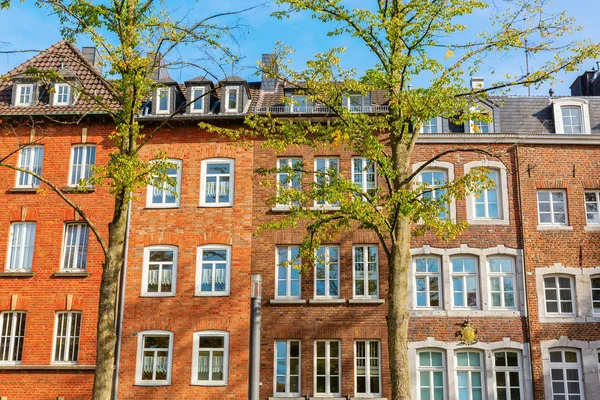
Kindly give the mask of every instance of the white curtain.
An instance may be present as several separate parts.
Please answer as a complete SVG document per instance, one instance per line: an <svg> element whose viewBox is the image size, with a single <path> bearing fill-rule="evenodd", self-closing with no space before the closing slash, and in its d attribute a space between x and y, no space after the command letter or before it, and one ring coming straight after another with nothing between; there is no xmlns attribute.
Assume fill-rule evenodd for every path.
<svg viewBox="0 0 600 400"><path fill-rule="evenodd" d="M157 269L153 270L149 270L148 273L148 284L151 286L156 286L158 285L159 275L159 270Z"/></svg>

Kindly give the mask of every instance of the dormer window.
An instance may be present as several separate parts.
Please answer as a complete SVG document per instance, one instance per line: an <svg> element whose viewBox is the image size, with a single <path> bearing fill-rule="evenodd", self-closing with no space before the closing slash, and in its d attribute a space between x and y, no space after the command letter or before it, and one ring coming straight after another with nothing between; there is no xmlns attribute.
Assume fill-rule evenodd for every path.
<svg viewBox="0 0 600 400"><path fill-rule="evenodd" d="M193 87L191 90L191 99L192 103L190 109L192 113L204 113L204 103L205 87Z"/></svg>
<svg viewBox="0 0 600 400"><path fill-rule="evenodd" d="M239 90L240 89L231 87L232 88L227 88L226 93L226 112L237 112L238 110L238 104Z"/></svg>
<svg viewBox="0 0 600 400"><path fill-rule="evenodd" d="M427 133L425 134L434 133L440 133L442 132L441 127L441 117L434 117L422 123L421 128L421 133Z"/></svg>
<svg viewBox="0 0 600 400"><path fill-rule="evenodd" d="M169 88L159 88L157 91L157 102L156 113L159 114L169 114L170 92Z"/></svg>
<svg viewBox="0 0 600 400"><path fill-rule="evenodd" d="M556 133L569 134L587 134L591 133L588 104L587 100L574 98L559 98L552 100L555 128Z"/></svg>
<svg viewBox="0 0 600 400"><path fill-rule="evenodd" d="M291 112L307 112L307 104L308 106L307 97L304 95L292 95L291 98L291 105L290 103Z"/></svg>
<svg viewBox="0 0 600 400"><path fill-rule="evenodd" d="M483 134L494 133L494 128L493 121L489 121L489 122L481 120L475 119L469 119L468 124L469 130L468 128L468 133L474 133ZM475 107L471 109L471 112L479 113L483 116L492 116L492 111L486 108L480 107Z"/></svg>
<svg viewBox="0 0 600 400"><path fill-rule="evenodd" d="M20 106L28 106L32 104L33 93L33 89L34 85L32 84L19 84L17 87L17 91L15 105Z"/></svg>
<svg viewBox="0 0 600 400"><path fill-rule="evenodd" d="M363 95L359 94L351 94L347 96L347 107L349 111L354 112L363 112L366 104L365 103L366 98Z"/></svg>
<svg viewBox="0 0 600 400"><path fill-rule="evenodd" d="M71 87L67 84L56 84L55 87L54 98L53 105L70 105L70 97Z"/></svg>

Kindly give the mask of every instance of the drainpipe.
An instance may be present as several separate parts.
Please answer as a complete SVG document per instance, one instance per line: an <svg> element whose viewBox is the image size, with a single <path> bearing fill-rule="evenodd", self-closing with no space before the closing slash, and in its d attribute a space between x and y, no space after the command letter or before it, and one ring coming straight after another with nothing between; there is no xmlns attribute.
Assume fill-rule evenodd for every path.
<svg viewBox="0 0 600 400"><path fill-rule="evenodd" d="M126 281L126 275L128 258L129 236L130 232L131 210L132 203L130 199L129 201L126 224L126 231L124 247L124 257L120 280L119 309L117 315L117 338L114 375L113 380L113 400L117 400L118 396L118 379L120 364L120 359L122 336L124 305Z"/></svg>
<svg viewBox="0 0 600 400"><path fill-rule="evenodd" d="M261 329L261 293L262 277L258 273L251 276L251 305L250 328L250 343L249 366L249 379L248 400L259 400L260 378L260 351Z"/></svg>
<svg viewBox="0 0 600 400"><path fill-rule="evenodd" d="M529 351L531 383L534 399L535 397L535 390L533 356L532 336L530 318L530 310L528 298L528 286L527 269L525 263L525 244L526 238L524 226L524 214L522 194L521 167L519 159L519 145L518 142L515 146L515 161L517 176L517 178L520 215L520 226L522 245L522 267L523 269L524 299L526 314L527 331L529 342Z"/></svg>

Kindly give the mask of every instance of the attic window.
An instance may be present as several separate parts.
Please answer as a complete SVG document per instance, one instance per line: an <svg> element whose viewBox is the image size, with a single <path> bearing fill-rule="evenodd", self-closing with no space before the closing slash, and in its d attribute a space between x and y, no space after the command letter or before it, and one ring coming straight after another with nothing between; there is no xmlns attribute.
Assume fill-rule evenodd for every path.
<svg viewBox="0 0 600 400"><path fill-rule="evenodd" d="M15 100L15 105L20 106L28 106L32 104L33 90L34 84L19 84L17 87L16 99Z"/></svg>
<svg viewBox="0 0 600 400"><path fill-rule="evenodd" d="M591 133L591 127L589 117L589 110L587 100L574 98L558 98L552 100L555 128L556 133L565 134L587 134Z"/></svg>
<svg viewBox="0 0 600 400"><path fill-rule="evenodd" d="M56 84L55 86L54 99L53 104L56 105L69 105L70 103L70 86L67 84Z"/></svg>
<svg viewBox="0 0 600 400"><path fill-rule="evenodd" d="M470 110L473 112L477 112L483 116L488 116L493 118L489 121L484 121L475 119L471 119L468 121L469 133L478 133L483 134L494 133L493 116L492 111L486 108L478 107L474 107Z"/></svg>
<svg viewBox="0 0 600 400"><path fill-rule="evenodd" d="M363 95L359 94L351 94L347 96L348 105L347 103L347 106L348 110L352 112L365 112L364 107L365 109L366 103L365 105L367 99Z"/></svg>
<svg viewBox="0 0 600 400"><path fill-rule="evenodd" d="M204 113L204 101L205 87L193 87L191 90L191 97L190 101L192 101L191 108L192 113Z"/></svg>
<svg viewBox="0 0 600 400"><path fill-rule="evenodd" d="M228 88L226 91L226 111L229 112L237 112L238 99L238 95L239 91L238 88Z"/></svg>
<svg viewBox="0 0 600 400"><path fill-rule="evenodd" d="M157 90L157 102L156 113L159 114L165 114L169 113L169 107L170 93L169 88L161 88Z"/></svg>

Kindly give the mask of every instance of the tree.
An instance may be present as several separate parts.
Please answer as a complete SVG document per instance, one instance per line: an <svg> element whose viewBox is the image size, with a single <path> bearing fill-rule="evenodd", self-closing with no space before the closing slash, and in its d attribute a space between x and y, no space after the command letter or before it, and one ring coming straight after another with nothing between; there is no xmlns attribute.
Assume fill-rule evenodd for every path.
<svg viewBox="0 0 600 400"><path fill-rule="evenodd" d="M208 61L219 67L235 59L235 53L228 48L228 44L242 33L243 26L238 19L230 25L221 24L223 17L236 15L255 7L213 15L197 20L188 15L179 20L175 19L162 1L146 0L111 0L104 2L94 2L86 0L38 0L36 4L57 15L62 26L61 32L65 39L73 41L80 36L88 36L100 50L111 79L104 82L109 87L112 94L109 101L103 100L84 87L73 87L82 100L94 103L98 112L108 115L114 122L114 131L111 137L115 150L111 153L107 166L96 167L92 178L80 182L81 188L90 185L108 185L115 202L107 237L102 237L92 215L88 215L55 184L42 176L9 163L10 156L35 143L25 140L12 151L0 157L0 166L29 173L42 182L75 210L88 225L100 244L104 255L98 314L96 364L93 399L110 399L113 385L116 338L116 318L115 313L120 272L124 257L127 216L133 193L149 184L173 187L174 181L166 175L167 168L177 168L165 160L164 154L157 154L153 163L140 157L140 149L174 116L188 105L181 106L161 122L146 129L136 120L144 104L161 85L152 78L158 68L193 66L216 78L207 68ZM45 71L29 68L25 73L41 81L66 82L57 71ZM186 45L194 45L205 56L203 60L182 60L173 55ZM77 123L84 115L68 121L47 117L50 122ZM70 62L77 62L97 74L92 65L77 59ZM0 8L8 8L11 0L0 0ZM14 129L7 120L2 123L9 129ZM203 96L212 94L208 90ZM199 100L201 96L187 103Z"/></svg>
<svg viewBox="0 0 600 400"><path fill-rule="evenodd" d="M247 117L247 135L264 137L266 146L279 150L292 146L341 146L372 161L384 183L383 187L364 192L334 168L318 171L316 182L300 190L297 184L281 185L270 204L290 204L290 212L261 228L266 229L283 229L304 224L306 232L301 248L302 260L311 259L320 242L343 230L366 229L376 233L387 256L389 275L388 312L387 317L392 399L410 399L409 368L407 349L410 314L407 305L411 235L431 230L444 239L454 237L466 227L466 223L456 223L439 217L449 200L480 192L492 185L484 169L477 169L438 188L440 196L431 196L433 188L424 184L413 184L413 178L434 161L450 153L475 152L491 157L502 157L488 148L458 147L436 155L413 172L411 158L422 125L432 118L443 117L457 123L473 120L490 121L490 116L476 106L491 93L502 93L514 86L538 86L560 71L572 71L585 60L600 55L600 46L589 42L568 41L568 35L579 29L565 13L546 14L547 0L486 1L482 0L382 0L360 3L364 8L352 8L341 0L275 0L284 8L274 14L283 19L296 12L310 12L313 18L332 25L329 36L346 36L368 49L378 61L361 79L340 67L341 47L314 56L304 71L295 72L286 61L292 49L281 45L276 47L277 62L260 66L267 74L280 79L306 97L305 102L328 108L327 122L294 120L254 115ZM485 63L486 59L518 51L552 58L524 77L506 75L489 86L474 89L465 83L485 66L493 73L493 68ZM365 94L381 90L388 98L389 109L384 112L356 113L343 104L350 93ZM468 35L473 39L461 41L468 32L468 18L480 20L484 9L490 9L489 30ZM258 171L266 175L286 171L290 184L304 171L301 165ZM316 210L302 207L316 200L323 200L329 204L339 204L339 209ZM411 88L416 77L427 77L428 87ZM211 128L226 134L223 129Z"/></svg>

